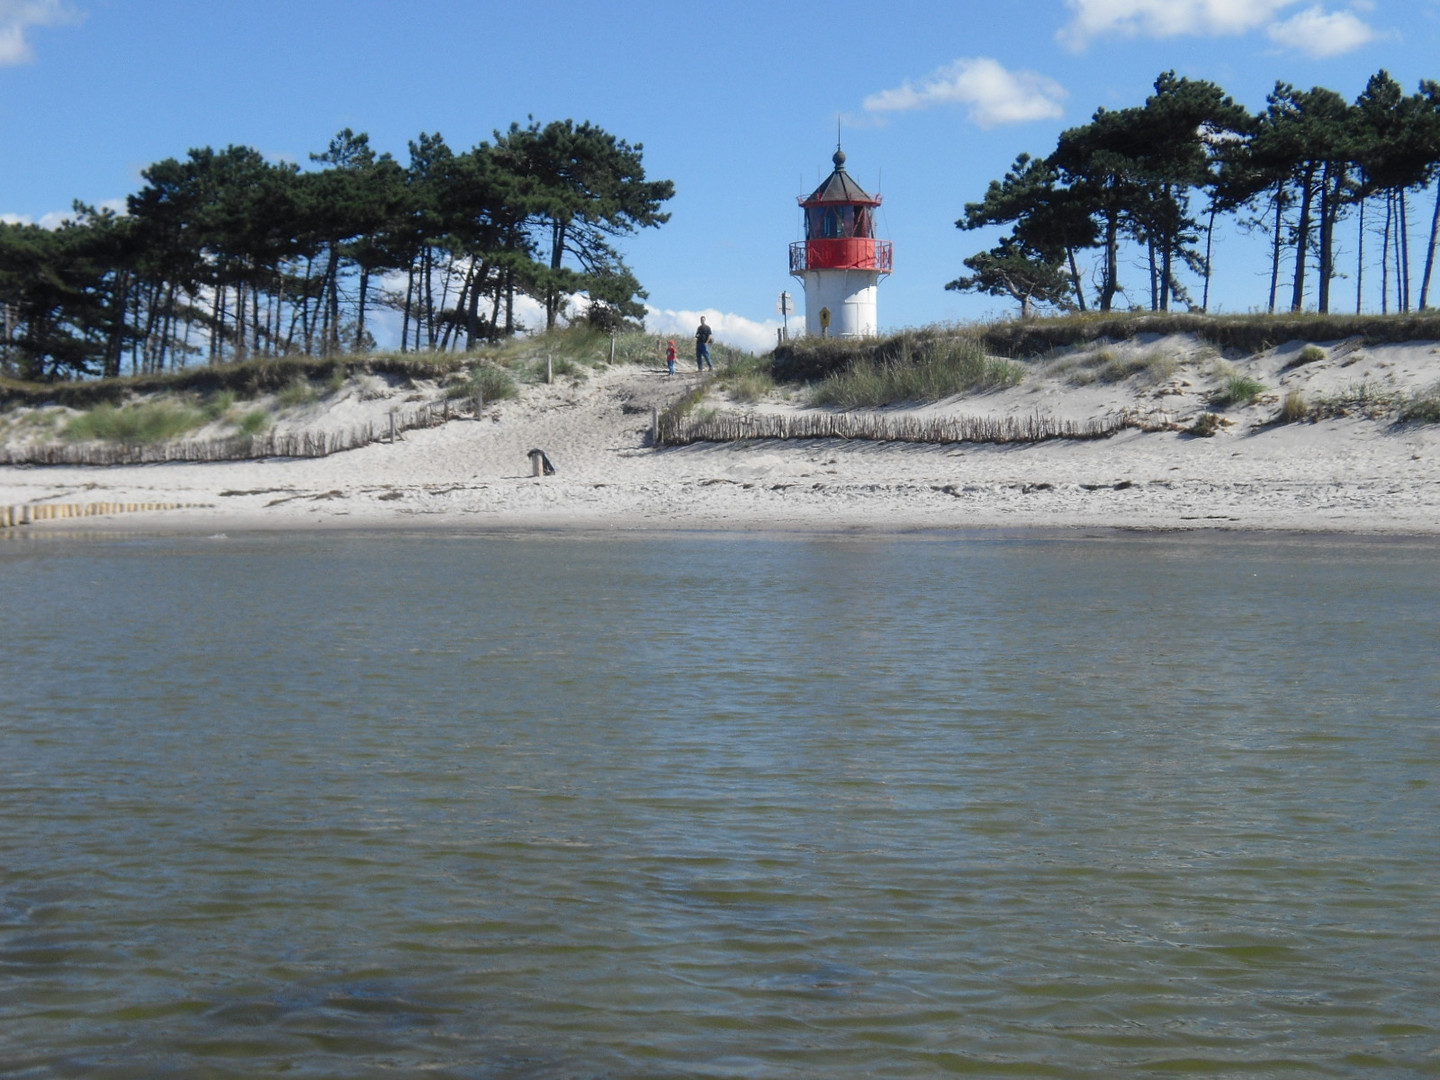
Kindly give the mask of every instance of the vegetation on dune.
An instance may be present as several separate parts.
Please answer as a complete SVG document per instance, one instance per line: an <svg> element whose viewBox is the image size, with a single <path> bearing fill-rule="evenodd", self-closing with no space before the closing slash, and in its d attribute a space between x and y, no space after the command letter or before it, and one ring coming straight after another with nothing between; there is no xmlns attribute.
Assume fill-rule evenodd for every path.
<svg viewBox="0 0 1440 1080"><path fill-rule="evenodd" d="M1238 405L1249 405L1267 389L1262 383L1251 377L1231 371L1223 375L1220 387L1210 394L1209 401L1212 406L1222 408Z"/></svg>
<svg viewBox="0 0 1440 1080"><path fill-rule="evenodd" d="M69 441L107 441L150 445L178 437L203 426L209 418L204 410L183 402L163 398L158 400L117 407L104 403L67 421L61 433Z"/></svg>
<svg viewBox="0 0 1440 1080"><path fill-rule="evenodd" d="M1009 360L988 356L980 340L969 334L926 331L906 331L891 337L857 342L845 348L802 342L785 358L795 368L814 370L831 367L809 391L813 404L846 408L878 406L903 402L930 402L965 393L1001 388L1018 384L1026 376L1024 366Z"/></svg>
<svg viewBox="0 0 1440 1080"><path fill-rule="evenodd" d="M1142 374L1148 383L1158 383L1174 374L1178 363L1176 357L1162 351L1134 352L1121 355L1110 349L1101 349L1059 358L1046 365L1045 374L1053 376L1064 376L1072 385L1081 386L1096 382L1114 383Z"/></svg>
<svg viewBox="0 0 1440 1080"><path fill-rule="evenodd" d="M1190 336L1223 351L1249 354L1261 352L1292 341L1328 342L1354 338L1368 345L1419 340L1440 340L1440 312L1379 315L1323 315L1318 313L1218 315L1199 313L1074 314L1026 321L1001 321L984 325L981 338L992 353L1017 358L1030 357L1073 346L1177 335Z"/></svg>

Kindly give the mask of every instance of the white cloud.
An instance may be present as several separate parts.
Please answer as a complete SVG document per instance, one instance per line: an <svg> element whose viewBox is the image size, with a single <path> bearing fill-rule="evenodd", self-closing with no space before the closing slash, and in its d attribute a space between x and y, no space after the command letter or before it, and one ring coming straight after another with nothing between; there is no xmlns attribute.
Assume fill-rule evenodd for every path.
<svg viewBox="0 0 1440 1080"><path fill-rule="evenodd" d="M1313 58L1322 59L1344 54L1375 40L1380 34L1350 11L1342 11L1327 13L1318 5L1300 12L1287 20L1273 24L1268 29L1268 35L1277 44L1303 53Z"/></svg>
<svg viewBox="0 0 1440 1080"><path fill-rule="evenodd" d="M1062 115L1061 101L1067 96L1065 90L1054 80L1033 71L1009 71L993 58L980 57L960 59L937 70L916 86L907 80L899 86L865 97L863 109L871 115L925 109L945 105L966 105L972 122L983 128L1006 124L1058 118Z"/></svg>
<svg viewBox="0 0 1440 1080"><path fill-rule="evenodd" d="M15 225L25 225L38 224L42 229L55 230L68 221L74 220L76 215L73 210L46 212L37 221L28 215L23 215L0 213L0 222ZM126 215L128 205L125 198L105 200L96 209L104 210L108 209L120 216Z"/></svg>
<svg viewBox="0 0 1440 1080"><path fill-rule="evenodd" d="M27 63L33 60L34 56L25 32L34 27L76 22L77 17L62 0L0 0L0 67Z"/></svg>
<svg viewBox="0 0 1440 1080"><path fill-rule="evenodd" d="M1247 33L1266 25L1285 8L1298 0L1066 0L1066 5L1074 14L1073 20L1056 35L1061 42L1075 49L1085 48L1094 38L1113 35L1124 36L1171 37L1183 35L1231 35Z"/></svg>
<svg viewBox="0 0 1440 1080"><path fill-rule="evenodd" d="M754 353L768 352L776 346L776 333L782 324L777 318L759 322L731 313L721 312L715 309L693 310L660 309L646 304L645 326L648 331L675 338L680 357L693 356L693 348L687 353L686 342L693 342L694 333L702 314L713 329L716 341L737 348Z"/></svg>

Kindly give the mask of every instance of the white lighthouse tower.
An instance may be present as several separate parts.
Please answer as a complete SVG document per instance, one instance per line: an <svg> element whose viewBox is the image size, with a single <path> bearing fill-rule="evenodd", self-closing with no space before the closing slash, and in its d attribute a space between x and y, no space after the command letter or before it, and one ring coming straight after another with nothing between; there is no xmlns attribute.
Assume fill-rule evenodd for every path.
<svg viewBox="0 0 1440 1080"><path fill-rule="evenodd" d="M892 243L875 238L874 209L880 205L882 197L865 193L845 171L846 154L836 147L833 172L811 195L798 197L804 213L806 239L790 246L790 272L804 281L806 334L847 338L875 335L877 331L877 288L882 276L892 272Z"/></svg>

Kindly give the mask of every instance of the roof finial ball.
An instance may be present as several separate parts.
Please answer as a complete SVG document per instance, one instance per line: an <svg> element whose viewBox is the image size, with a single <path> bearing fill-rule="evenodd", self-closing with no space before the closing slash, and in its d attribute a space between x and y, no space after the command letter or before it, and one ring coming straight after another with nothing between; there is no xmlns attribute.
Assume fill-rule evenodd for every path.
<svg viewBox="0 0 1440 1080"><path fill-rule="evenodd" d="M837 170L843 170L846 160L846 155L838 145L837 149L832 158L832 162Z"/></svg>

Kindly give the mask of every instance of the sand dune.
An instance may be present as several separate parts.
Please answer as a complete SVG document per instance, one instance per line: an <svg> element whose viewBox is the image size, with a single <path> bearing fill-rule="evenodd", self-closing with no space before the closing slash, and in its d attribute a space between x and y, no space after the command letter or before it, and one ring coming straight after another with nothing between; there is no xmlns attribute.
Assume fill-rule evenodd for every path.
<svg viewBox="0 0 1440 1080"><path fill-rule="evenodd" d="M1270 388L1252 405L1222 412L1228 422L1210 439L1176 430L1127 431L1108 439L1017 445L924 445L828 441L763 441L657 449L648 447L651 414L694 385L699 376L633 366L599 369L580 381L525 387L518 399L487 406L485 414L325 458L109 467L0 467L0 504L187 504L143 516L143 528L210 529L441 525L462 528L902 530L1009 527L1176 529L1212 528L1440 534L1440 425L1397 424L1357 407L1347 416L1295 424L1273 424L1282 394L1299 389L1310 401L1358 391L1401 393L1433 385L1440 376L1440 349L1421 343L1359 347L1329 342L1324 359L1300 363L1298 342L1232 363ZM1111 358L1140 353L1163 360L1114 383L1092 378L1096 358L1079 353L1032 366L1032 375L1013 389L947 400L917 410L928 415L1048 415L1082 421L1121 413L1180 428L1208 408L1206 396L1222 376L1214 352L1183 338L1108 346ZM345 390L287 422L321 428L374 421L379 428L396 400L439 399L439 388L423 385L379 392L374 387ZM139 515L102 515L33 524L22 529L141 527ZM757 404L737 404L716 390L713 408L776 411L803 407L778 396ZM557 475L535 479L526 453L542 448L556 465Z"/></svg>

